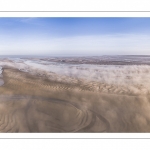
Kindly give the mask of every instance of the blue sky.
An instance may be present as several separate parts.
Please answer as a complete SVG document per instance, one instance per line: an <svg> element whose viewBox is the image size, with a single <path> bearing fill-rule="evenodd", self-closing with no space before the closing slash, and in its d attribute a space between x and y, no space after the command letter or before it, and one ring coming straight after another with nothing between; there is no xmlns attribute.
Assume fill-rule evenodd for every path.
<svg viewBox="0 0 150 150"><path fill-rule="evenodd" d="M0 55L137 55L150 55L150 18L0 18Z"/></svg>

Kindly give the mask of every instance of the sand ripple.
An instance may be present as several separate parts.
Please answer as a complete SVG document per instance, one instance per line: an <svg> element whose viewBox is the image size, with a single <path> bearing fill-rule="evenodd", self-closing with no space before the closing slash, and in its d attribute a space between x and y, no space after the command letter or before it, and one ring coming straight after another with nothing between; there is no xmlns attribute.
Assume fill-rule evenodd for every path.
<svg viewBox="0 0 150 150"><path fill-rule="evenodd" d="M104 132L108 130L109 126L109 124L107 120L94 112L87 109L82 109L76 105L68 102L64 100L55 99L51 99L35 98L27 96L0 96L0 128L0 132Z"/></svg>
<svg viewBox="0 0 150 150"><path fill-rule="evenodd" d="M5 84L0 87L0 132L150 132L150 117L149 113L150 107L150 94L141 95L110 93L112 92L107 93L99 92L92 90L88 84L84 84L76 82L69 84L61 82L52 81L45 78L33 75L13 69L5 68L3 72L3 77ZM111 90L111 86L106 87Z"/></svg>

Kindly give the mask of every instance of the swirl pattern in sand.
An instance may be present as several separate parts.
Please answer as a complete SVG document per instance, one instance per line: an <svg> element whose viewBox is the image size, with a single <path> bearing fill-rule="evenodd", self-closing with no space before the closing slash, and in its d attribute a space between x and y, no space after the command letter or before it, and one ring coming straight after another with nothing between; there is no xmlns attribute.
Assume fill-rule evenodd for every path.
<svg viewBox="0 0 150 150"><path fill-rule="evenodd" d="M150 79L149 81L150 66L146 64L144 65L111 65L76 64L72 64L56 62L52 62L36 59L37 60L27 59L1 59L0 64L3 68L2 76L1 77L4 82L3 86L0 86L0 132L150 132L150 118L149 114L150 106L150 97L149 93L150 89Z"/></svg>

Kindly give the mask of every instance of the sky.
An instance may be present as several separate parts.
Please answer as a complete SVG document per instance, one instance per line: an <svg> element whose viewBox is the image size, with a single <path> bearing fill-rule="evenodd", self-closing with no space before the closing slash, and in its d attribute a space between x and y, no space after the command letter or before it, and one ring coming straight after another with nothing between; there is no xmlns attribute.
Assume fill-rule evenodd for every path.
<svg viewBox="0 0 150 150"><path fill-rule="evenodd" d="M110 55L150 55L150 18L0 18L0 55L35 55L58 56L56 55L65 56L87 56Z"/></svg>

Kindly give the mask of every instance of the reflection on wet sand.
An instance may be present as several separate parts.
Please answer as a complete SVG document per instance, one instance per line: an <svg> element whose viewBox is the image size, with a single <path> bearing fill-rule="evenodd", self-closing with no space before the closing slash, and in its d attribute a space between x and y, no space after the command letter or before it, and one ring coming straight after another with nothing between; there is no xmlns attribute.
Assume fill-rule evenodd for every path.
<svg viewBox="0 0 150 150"><path fill-rule="evenodd" d="M149 113L150 107L149 95L110 94L103 92L94 91L77 84L69 84L56 81L52 81L48 79L38 76L32 75L28 73L22 72L16 69L8 68L4 68L3 73L3 79L5 84L0 87L0 131L3 132L150 132L150 117Z"/></svg>

